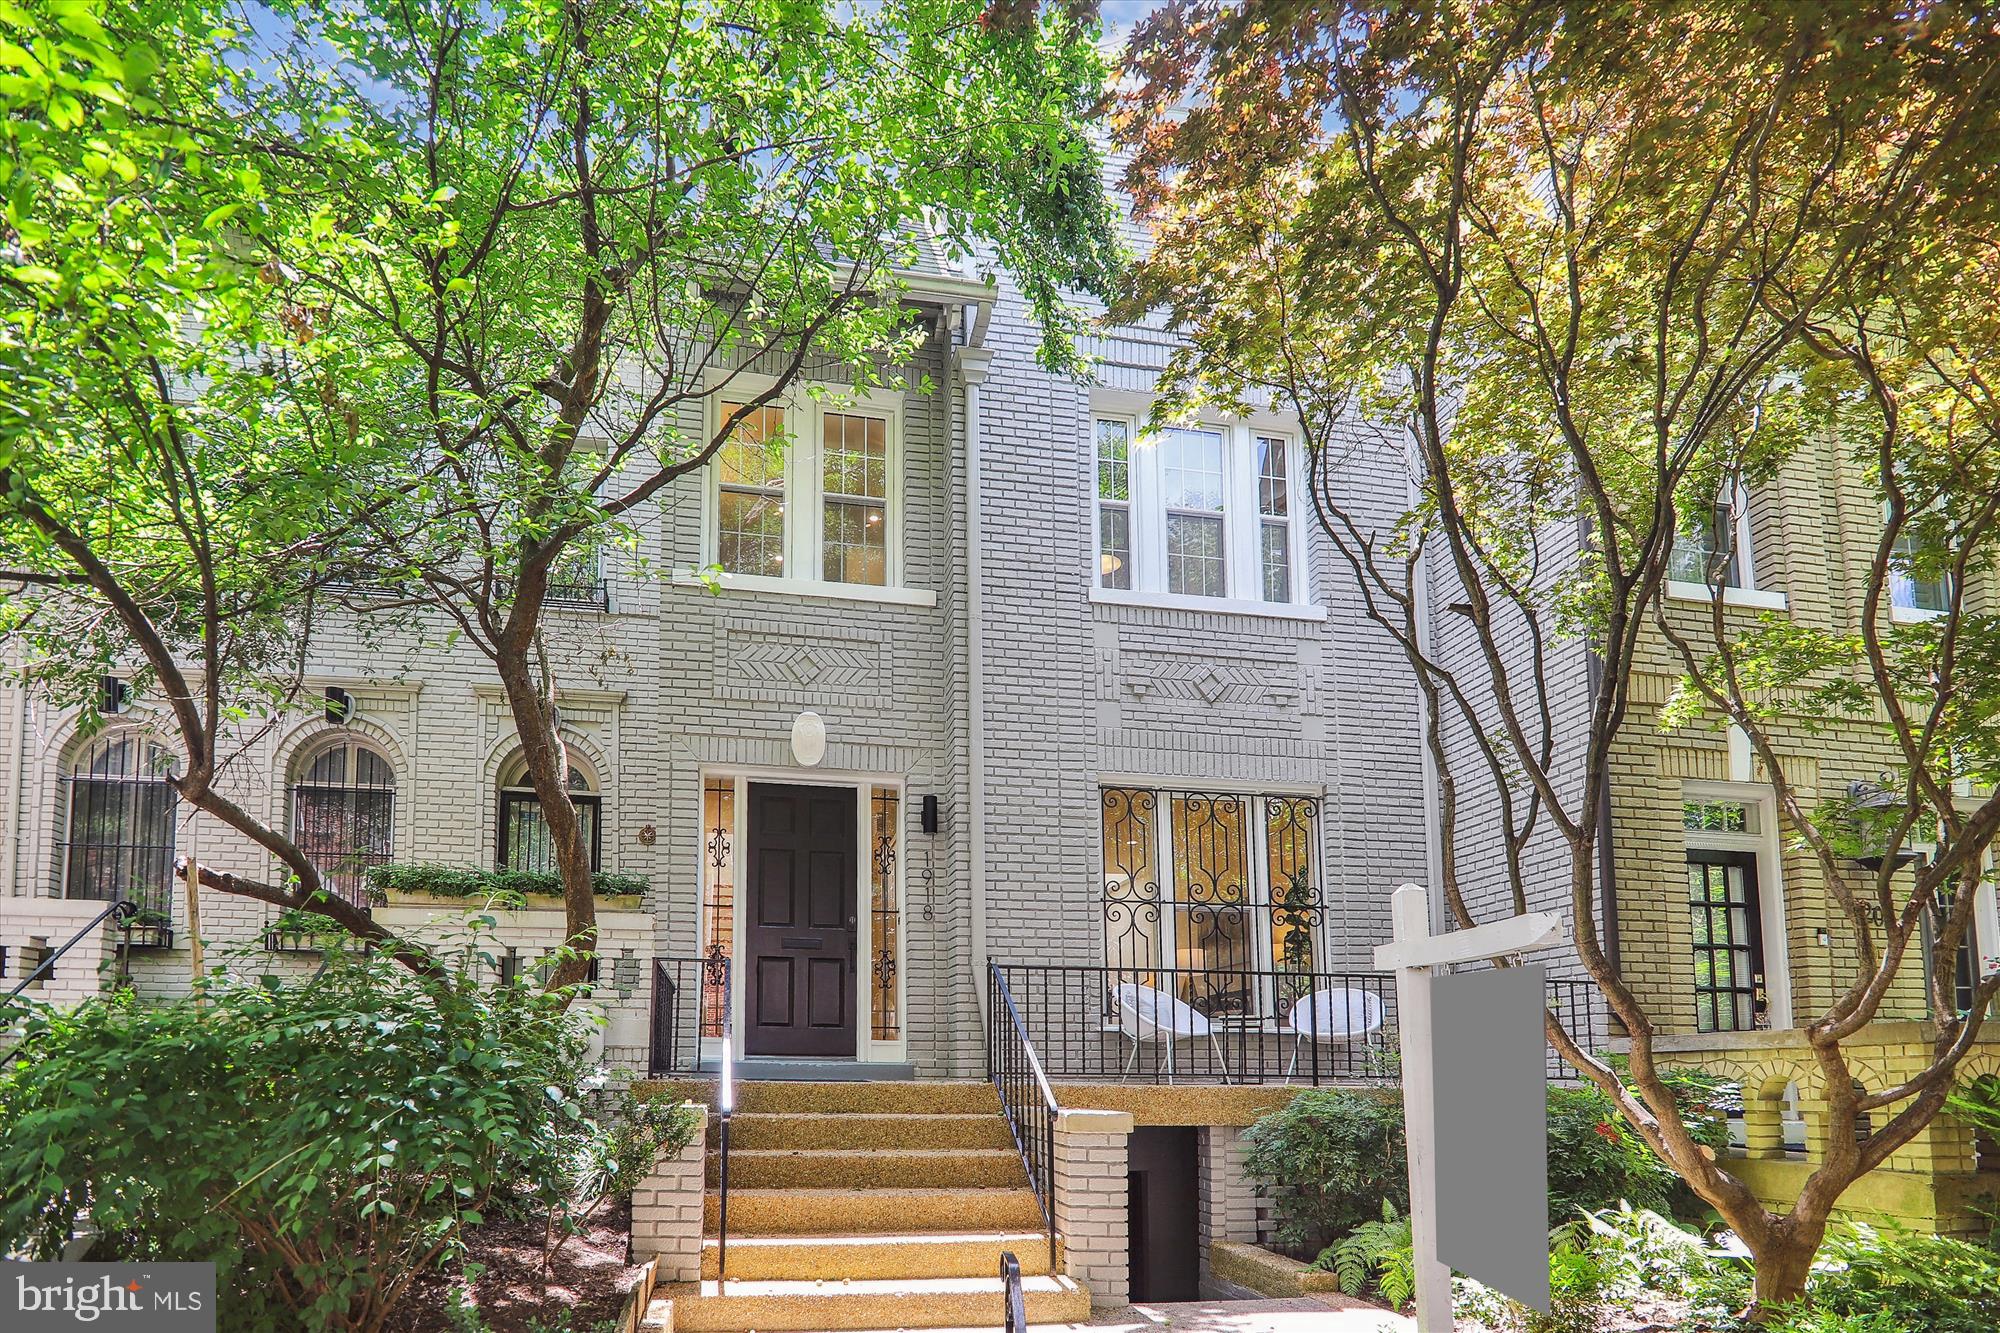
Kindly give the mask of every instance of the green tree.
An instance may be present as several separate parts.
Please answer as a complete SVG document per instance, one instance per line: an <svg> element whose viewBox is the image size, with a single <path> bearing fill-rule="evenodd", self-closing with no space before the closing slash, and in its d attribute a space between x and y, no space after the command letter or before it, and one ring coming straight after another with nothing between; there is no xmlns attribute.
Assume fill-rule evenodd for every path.
<svg viewBox="0 0 2000 1333"><path fill-rule="evenodd" d="M319 872L294 842L237 799L223 775L233 759L281 719L297 695L306 650L322 618L315 591L343 572L369 513L408 470L341 402L337 386L355 365L344 346L315 338L278 269L241 242L240 217L279 233L300 215L274 205L259 170L230 139L228 107L240 88L234 40L221 8L198 2L0 4L0 377L0 636L23 683L83 709L87 727L96 726L99 676L136 665L136 693L180 754L171 778L182 799L253 840L281 866L281 884L228 875L210 881L288 909L310 907L421 966L423 953L393 940L361 910L322 888Z"/></svg>
<svg viewBox="0 0 2000 1333"><path fill-rule="evenodd" d="M1557 882L1579 956L1631 1039L1630 1088L1550 1017L1549 1040L1602 1090L1646 1144L1729 1222L1754 1254L1760 1316L1798 1295L1839 1195L1935 1117L2000 977L1982 977L1963 1016L1949 989L2000 800L1957 798L1955 783L1989 791L1997 772L1994 616L1966 592L1991 573L2000 483L1991 397L1994 155L2000 51L1984 7L1356 0L1316 7L1181 0L1140 27L1120 126L1135 155L1132 184L1157 242L1127 304L1164 307L1189 344L1170 369L1162 418L1199 403L1273 402L1297 414L1308 443L1316 515L1378 626L1399 646L1419 684L1441 787L1442 893L1457 924L1473 925L1454 853L1461 792L1474 783L1499 807L1497 840L1518 912L1537 873ZM1597 898L1611 757L1632 719L1638 666L1663 643L1685 678L1667 725L1736 723L1768 773L1784 823L1810 851L1843 915L1858 963L1834 1003L1803 1025L1837 1123L1871 1115L1867 1137L1834 1134L1793 1207L1774 1212L1702 1147L1655 1061L1655 1023L1603 952ZM1692 572L1711 592L1705 615L1669 611L1664 595L1678 540L1712 521L1716 497L1768 478L1810 439L1861 449L1888 514L1852 634L1769 620L1750 632L1723 612L1727 551ZM1834 847L1845 812L1820 808L1775 737L1832 723L1875 728L1898 762L1885 805L1886 867L1859 886ZM1937 1036L1924 1071L1899 1085L1856 1092L1844 1043L1863 1038L1897 975L1927 967ZM1410 466L1416 498L1388 525L1359 516L1345 463L1363 449ZM1885 614L1893 579L1951 573L1943 615L1908 628ZM1579 718L1553 688L1588 658L1596 684ZM1913 875L1895 877L1895 849L1935 828L1937 850ZM1435 585L1458 611L1432 634L1424 592Z"/></svg>
<svg viewBox="0 0 2000 1333"><path fill-rule="evenodd" d="M248 235L283 270L287 292L361 359L340 391L363 421L403 441L416 461L416 484L366 525L389 596L356 604L365 617L409 612L479 648L502 684L565 891L570 939L586 954L595 932L587 836L569 797L556 682L566 656L545 615L552 583L595 549L637 545L637 524L674 481L704 468L741 424L804 378L844 379L856 393L885 382L935 330L902 295L927 254L1004 266L1020 281L1052 366L1075 367L1064 289L1107 291L1116 258L1109 211L1083 121L1103 83L1093 27L1058 7L923 0L856 6L832 0L692 0L637 6L606 0L510 0L499 5L284 2L242 95L241 133L262 146L273 191L312 215L311 237ZM582 955L551 978L559 986L581 976Z"/></svg>
<svg viewBox="0 0 2000 1333"><path fill-rule="evenodd" d="M232 743L283 716L316 634L401 629L474 645L493 663L541 806L578 954L550 979L562 987L582 976L596 921L587 845L554 708L566 646L544 632L550 589L607 544L632 545L649 506L808 370L865 391L937 331L905 295L912 267L975 263L1010 270L1045 331L1044 360L1076 369L1065 291L1107 292L1118 258L1096 152L1083 129L1105 73L1082 8L955 0L685 0L637 7L600 0L341 5L53 0L0 11L10 143L7 368L0 549L14 588L3 627L29 650L37 680L78 701L107 661L134 653L181 739L181 795L248 835L286 868L281 886L203 870L205 883L293 907L312 903L354 932L382 938L365 914L323 895L307 858L218 787Z"/></svg>

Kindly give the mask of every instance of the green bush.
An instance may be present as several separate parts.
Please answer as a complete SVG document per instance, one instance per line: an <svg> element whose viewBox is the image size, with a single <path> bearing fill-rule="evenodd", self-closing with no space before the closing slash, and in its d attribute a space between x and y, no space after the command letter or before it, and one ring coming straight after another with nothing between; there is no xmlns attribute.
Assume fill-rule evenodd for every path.
<svg viewBox="0 0 2000 1333"><path fill-rule="evenodd" d="M1398 1098L1362 1092L1317 1089L1300 1092L1285 1106L1261 1118L1246 1131L1245 1168L1273 1201L1279 1243L1298 1256L1311 1257L1356 1227L1381 1217L1385 1203L1406 1214L1409 1206L1403 1113Z"/></svg>
<svg viewBox="0 0 2000 1333"><path fill-rule="evenodd" d="M1804 1307L1784 1328L1791 1333L1827 1327L1824 1316L1877 1321L1859 1327L1893 1329L1909 1333L1990 1333L2000 1325L2000 1254L1983 1245L1934 1235L1881 1231L1855 1224L1832 1230L1820 1250L1820 1263L1809 1282Z"/></svg>
<svg viewBox="0 0 2000 1333"><path fill-rule="evenodd" d="M431 863L409 863L372 867L367 874L371 896L380 903L389 891L420 893L449 898L484 899L495 897L524 897L530 894L560 896L560 880L554 873L463 868ZM649 887L645 877L600 872L593 873L593 891L600 896L641 894Z"/></svg>
<svg viewBox="0 0 2000 1333"><path fill-rule="evenodd" d="M22 1039L0 1070L0 1251L53 1259L85 1218L101 1233L97 1258L216 1261L223 1329L377 1329L420 1273L462 1258L466 1232L496 1207L515 1207L562 1232L594 1191L625 1186L645 1153L686 1142L694 1118L684 1107L650 1111L613 1130L573 1095L585 1072L584 1021L533 987L487 988L471 969L419 978L379 952L335 950L311 978L206 983L203 999L151 1005L120 994L63 1011L40 1007L0 1012L0 1030L19 1022Z"/></svg>
<svg viewBox="0 0 2000 1333"><path fill-rule="evenodd" d="M1355 1091L1308 1090L1246 1131L1246 1169L1273 1203L1279 1244L1298 1257L1311 1257L1379 1214L1385 1200L1404 1213L1409 1205L1403 1116L1399 1099ZM1610 1099L1594 1087L1551 1087L1548 1094L1549 1225L1558 1226L1584 1212L1628 1201L1636 1207L1692 1217L1701 1213L1694 1195L1618 1116ZM1680 1098L1697 1140L1719 1150L1727 1143L1728 1127L1712 1079L1675 1071L1666 1080Z"/></svg>

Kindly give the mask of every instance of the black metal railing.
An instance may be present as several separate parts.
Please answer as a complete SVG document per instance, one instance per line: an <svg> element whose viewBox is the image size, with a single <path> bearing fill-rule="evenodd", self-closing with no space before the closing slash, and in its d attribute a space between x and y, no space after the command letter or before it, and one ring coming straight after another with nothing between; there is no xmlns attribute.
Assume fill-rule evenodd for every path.
<svg viewBox="0 0 2000 1333"><path fill-rule="evenodd" d="M1395 985L1392 973L1282 969L1071 966L995 963L995 972L1020 1018L1024 1041L1032 1048L1048 1078L1058 1081L1123 1082L1218 1081L1240 1083L1393 1083L1401 1077ZM1560 979L1548 982L1548 1005L1585 1050L1603 1050L1608 1036L1607 1009L1600 990L1589 980ZM1574 1082L1579 1076L1549 1047L1547 1077Z"/></svg>
<svg viewBox="0 0 2000 1333"><path fill-rule="evenodd" d="M1385 973L1342 973L1294 969L1129 968L994 964L1022 1016L1025 1038L1038 1053L1047 1076L1060 1080L1169 1082L1178 1079L1255 1083L1295 1080L1306 1083L1394 1081L1396 1008L1393 977Z"/></svg>
<svg viewBox="0 0 2000 1333"><path fill-rule="evenodd" d="M139 905L120 898L112 902L56 949L42 949L34 964L23 978L8 991L7 998L14 999L30 987L54 974L55 965L70 949L94 931L109 918L117 918L115 923L121 932L119 951L121 976L123 971L123 953L126 943L125 935L129 933L140 913Z"/></svg>
<svg viewBox="0 0 2000 1333"><path fill-rule="evenodd" d="M1046 1225L1051 1273L1057 1271L1055 1140L1058 1105L1026 1025L1010 991L1008 980L1000 964L989 964L987 1065L989 1079L994 1085Z"/></svg>
<svg viewBox="0 0 2000 1333"><path fill-rule="evenodd" d="M552 579L545 586L543 603L548 606L609 611L608 581L600 577L589 577ZM514 585L512 580L497 580L497 591L503 600L513 597Z"/></svg>
<svg viewBox="0 0 2000 1333"><path fill-rule="evenodd" d="M1548 1006L1579 1046L1588 1053L1605 1050L1609 1037L1609 1008L1602 991L1593 980L1550 979L1547 983ZM1562 1058L1552 1045L1546 1048L1548 1078L1553 1081L1572 1082L1581 1081L1582 1076Z"/></svg>
<svg viewBox="0 0 2000 1333"><path fill-rule="evenodd" d="M1003 1284L1004 1313L1004 1333L1028 1333L1024 1292L1020 1267L1017 1257L1011 1252L1002 1252L1000 1259L1000 1273Z"/></svg>
<svg viewBox="0 0 2000 1333"><path fill-rule="evenodd" d="M723 956L655 957L653 964L649 1074L656 1077L717 1072L714 1063L704 1069L702 1046L702 1018L704 1011L723 1015L725 1043L730 1038L729 1011L730 960Z"/></svg>
<svg viewBox="0 0 2000 1333"><path fill-rule="evenodd" d="M730 1183L731 1129L735 1098L733 1027L732 1007L729 1002L731 961L725 957L719 959L721 974L722 1045L716 1107L719 1123L718 1218L718 1280L727 1279Z"/></svg>

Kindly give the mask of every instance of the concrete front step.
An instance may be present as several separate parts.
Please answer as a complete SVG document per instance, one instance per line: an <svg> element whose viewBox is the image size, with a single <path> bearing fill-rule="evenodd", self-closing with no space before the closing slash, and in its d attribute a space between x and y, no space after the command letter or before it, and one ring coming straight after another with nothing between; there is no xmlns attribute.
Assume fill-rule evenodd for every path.
<svg viewBox="0 0 2000 1333"><path fill-rule="evenodd" d="M928 1148L1013 1149L1013 1140L1005 1119L994 1111L967 1113L739 1113L732 1118L732 1146L738 1150L797 1149L829 1150L916 1147ZM712 1127L708 1141L711 1156L718 1150L718 1136Z"/></svg>
<svg viewBox="0 0 2000 1333"><path fill-rule="evenodd" d="M997 1328L1004 1319L1005 1292L1001 1280L997 1276L833 1282L730 1279L727 1283L669 1284L656 1290L661 1301L672 1302L672 1327L679 1333L708 1330L832 1333L846 1330L943 1328L966 1326ZM1029 1321L1052 1324L1089 1318L1089 1292L1066 1277L1035 1276L1022 1279Z"/></svg>
<svg viewBox="0 0 2000 1333"><path fill-rule="evenodd" d="M731 1149L731 1192L745 1188L966 1188L1017 1187L1028 1183L1020 1155L1011 1147L1004 1149L891 1149L818 1151L797 1149L753 1150ZM720 1183L720 1156L714 1153L707 1158L707 1183L713 1187Z"/></svg>
<svg viewBox="0 0 2000 1333"><path fill-rule="evenodd" d="M1046 1231L973 1234L787 1236L731 1236L727 1253L731 1280L876 1280L990 1276L998 1273L1001 1253L1014 1253L1025 1276L1051 1274ZM718 1239L709 1236L703 1243L702 1276L713 1280L720 1274L720 1249Z"/></svg>
<svg viewBox="0 0 2000 1333"><path fill-rule="evenodd" d="M738 1111L750 1113L890 1114L999 1114L998 1092L987 1082L929 1080L901 1082L823 1082L741 1081L736 1084ZM715 1085L705 1084L696 1095L712 1105Z"/></svg>
<svg viewBox="0 0 2000 1333"><path fill-rule="evenodd" d="M732 1239L740 1235L819 1235L945 1233L1040 1230L1045 1224L1033 1192L1029 1187L960 1189L918 1188L833 1189L829 1188L738 1189L733 1180L730 1195L730 1232ZM704 1196L705 1233L716 1234L719 1222L719 1195L711 1191Z"/></svg>

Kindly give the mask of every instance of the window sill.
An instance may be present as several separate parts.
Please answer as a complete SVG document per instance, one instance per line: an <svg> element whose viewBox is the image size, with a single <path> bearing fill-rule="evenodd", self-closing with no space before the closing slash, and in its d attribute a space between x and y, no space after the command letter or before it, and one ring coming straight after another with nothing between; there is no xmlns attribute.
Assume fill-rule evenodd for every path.
<svg viewBox="0 0 2000 1333"><path fill-rule="evenodd" d="M930 590L784 579L753 575L723 574L720 580L721 594L750 593L929 608L937 605L937 594ZM673 586L705 589L710 586L706 581L688 573L676 573L672 580Z"/></svg>
<svg viewBox="0 0 2000 1333"><path fill-rule="evenodd" d="M1889 614L1891 622L1897 624L1917 624L1943 618L1949 614L1947 611L1892 605Z"/></svg>
<svg viewBox="0 0 2000 1333"><path fill-rule="evenodd" d="M1788 600L1785 594L1774 590L1725 587L1722 591L1722 599L1725 606L1762 610L1784 611L1788 609ZM1712 590L1707 584L1669 580L1666 585L1666 594L1670 599L1704 603L1712 602Z"/></svg>
<svg viewBox="0 0 2000 1333"><path fill-rule="evenodd" d="M1324 622L1327 617L1326 607L1316 605L1266 602L1224 598L1211 598L1142 591L1093 587L1090 591L1090 600L1095 604L1141 607L1168 610L1261 617L1299 621Z"/></svg>

